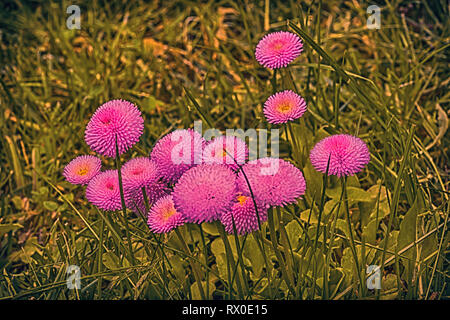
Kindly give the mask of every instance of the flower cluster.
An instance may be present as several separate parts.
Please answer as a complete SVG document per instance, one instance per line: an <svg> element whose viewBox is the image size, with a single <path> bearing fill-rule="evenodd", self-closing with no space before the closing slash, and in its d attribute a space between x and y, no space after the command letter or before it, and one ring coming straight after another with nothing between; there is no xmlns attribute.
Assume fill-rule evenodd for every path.
<svg viewBox="0 0 450 320"><path fill-rule="evenodd" d="M86 184L86 199L101 209L109 211L120 210L122 206L122 196L126 207L140 214L145 215L150 229L156 233L165 233L185 223L197 223L219 221L223 223L227 232L232 233L235 229L240 235L257 230L262 222L266 221L268 207L293 203L305 192L305 182L301 171L286 161L277 159L262 159L248 162L249 149L244 141L234 136L220 136L206 143L201 134L191 129L178 129L162 137L155 145L149 157L137 157L129 160L118 170L101 171L101 159L91 155L80 156L71 161L64 169L64 175L68 181L74 184ZM139 139L143 130L143 120L139 109L131 103L123 100L112 100L102 105L93 115L86 128L85 135L86 141L92 150L104 156L118 157L134 145ZM276 161L276 169L269 173L263 165L268 162L273 168ZM279 181L297 184L291 186L279 187ZM249 184L243 181L243 176L248 177ZM253 188L255 197L251 196Z"/></svg>
<svg viewBox="0 0 450 320"><path fill-rule="evenodd" d="M112 211L122 209L123 205L146 218L149 228L156 233L166 233L185 223L197 223L219 221L224 225L226 232L244 234L258 230L267 219L269 207L284 206L295 203L306 193L306 183L302 172L290 162L276 158L264 158L248 161L249 149L244 141L234 136L221 136L207 142L200 133L191 129L178 129L162 137L155 145L149 157L137 157L129 160L115 170L101 171L101 159L92 155L83 155L72 160L64 169L63 174L69 183L86 185L86 197L89 202L103 210ZM85 132L85 140L91 149L101 155L116 158L116 163L120 165L120 156L138 142L144 130L144 121L140 111L133 103L123 100L112 100L99 107L88 123ZM365 143L359 138L344 133L322 139L310 152L311 163L318 171L341 177L355 174L363 169L370 159L370 153ZM303 49L302 41L298 36L289 32L277 32L266 35L257 45L255 55L260 64L270 69L284 68L298 57ZM269 97L264 105L264 114L268 122L275 124L286 124L299 119L307 110L306 102L301 96L290 90L284 90Z"/></svg>

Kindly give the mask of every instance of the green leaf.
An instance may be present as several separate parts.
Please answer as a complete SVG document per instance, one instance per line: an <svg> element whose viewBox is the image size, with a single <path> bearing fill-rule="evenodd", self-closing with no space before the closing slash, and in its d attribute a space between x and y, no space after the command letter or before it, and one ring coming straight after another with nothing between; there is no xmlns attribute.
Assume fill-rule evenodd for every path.
<svg viewBox="0 0 450 320"><path fill-rule="evenodd" d="M104 266L110 270L114 270L119 268L119 259L114 253L110 252L103 253L102 258L102 259Z"/></svg>
<svg viewBox="0 0 450 320"><path fill-rule="evenodd" d="M21 228L23 228L23 226L17 223L14 223L10 224L0 224L0 237L7 233L11 231L15 231Z"/></svg>
<svg viewBox="0 0 450 320"><path fill-rule="evenodd" d="M122 264L120 263L120 259L112 252L105 252L102 257L103 264L109 269L111 270L115 270L124 267L128 267L131 265L130 264L127 259L124 258Z"/></svg>
<svg viewBox="0 0 450 320"><path fill-rule="evenodd" d="M219 273L220 277L224 279L228 279L227 261L226 257L225 248L223 243L221 239L217 238L211 244L211 250L216 259L217 268Z"/></svg>
<svg viewBox="0 0 450 320"><path fill-rule="evenodd" d="M221 238L216 238L211 244L211 250L214 255L216 259L216 262L220 277L223 279L228 279L228 273L227 264L229 263L227 257L225 247ZM238 255L235 243L234 236L228 235L228 239L235 262L239 261L238 260ZM251 266L249 259L243 254L243 259L244 265ZM231 275L234 271L231 270ZM245 252L246 248L242 251ZM229 268L231 269L231 264ZM247 246L247 243L244 245Z"/></svg>
<svg viewBox="0 0 450 320"><path fill-rule="evenodd" d="M296 248L302 233L302 229L297 221L294 220L290 222L285 226L286 232L288 236L289 242L294 250ZM317 223L317 218L316 221Z"/></svg>
<svg viewBox="0 0 450 320"><path fill-rule="evenodd" d="M260 278L262 274L263 269L265 265L264 257L263 257L261 252L259 249L258 245L253 237L248 236L245 245L243 252L244 257L249 260L249 263L252 269L252 276L253 274L255 280L255 278Z"/></svg>
<svg viewBox="0 0 450 320"><path fill-rule="evenodd" d="M43 204L44 208L50 211L56 211L58 208L58 204L52 201L44 201Z"/></svg>
<svg viewBox="0 0 450 320"><path fill-rule="evenodd" d="M398 287L397 278L395 274L388 274L387 276L382 279L381 286L382 286L381 290L381 297L379 297L383 300L391 300L397 298L398 294Z"/></svg>
<svg viewBox="0 0 450 320"><path fill-rule="evenodd" d="M404 216L403 220L400 224L400 228L398 237L397 250L398 251L402 249L412 243L416 240L416 229L417 217L419 213L418 196L411 207ZM405 270L404 274L411 280L412 272L414 267L409 260L405 259L401 259L405 266ZM416 250L415 245L402 254L410 259L415 259Z"/></svg>
<svg viewBox="0 0 450 320"><path fill-rule="evenodd" d="M15 209L20 210L21 210L23 206L22 199L20 196L15 196L10 200L13 202Z"/></svg>
<svg viewBox="0 0 450 320"><path fill-rule="evenodd" d="M320 201L322 187L323 181L322 174L315 170L312 165L310 161L307 161L305 167L303 168L303 172L306 182L307 186L306 191L307 194L316 201L316 203Z"/></svg>
<svg viewBox="0 0 450 320"><path fill-rule="evenodd" d="M421 249L420 253L421 259L422 261L437 251L439 246L438 243L438 239L436 234L433 234L425 239L425 240L421 242Z"/></svg>
<svg viewBox="0 0 450 320"><path fill-rule="evenodd" d="M372 201L370 193L359 188L355 187L351 187L347 186L347 195L350 202L352 201L359 202L368 202ZM330 189L329 187L326 191L326 195L331 198L337 200L341 199L340 198L341 192L341 186L334 188Z"/></svg>
<svg viewBox="0 0 450 320"><path fill-rule="evenodd" d="M202 225L202 227L203 231L211 235L215 236L219 236L219 233L215 224L213 223L204 222Z"/></svg>
<svg viewBox="0 0 450 320"><path fill-rule="evenodd" d="M32 255L37 252L37 253L41 254L41 250L39 250L39 246L38 241L36 237L32 237L28 239L23 247L17 251L11 254L9 258L11 261L15 262L20 260L21 261L28 264L32 262Z"/></svg>
<svg viewBox="0 0 450 320"><path fill-rule="evenodd" d="M339 230L343 231L348 240L349 238L350 240L350 233L348 227L348 222L342 219L338 219L336 222L336 228Z"/></svg>
<svg viewBox="0 0 450 320"><path fill-rule="evenodd" d="M378 227L380 220L377 221L376 219L372 220L367 224L367 225L363 227L363 235L366 242L370 244L375 245L377 244L376 238L376 234L378 229Z"/></svg>
<svg viewBox="0 0 450 320"><path fill-rule="evenodd" d="M303 221L308 222L308 220L310 224L317 224L318 222L318 218L314 210L313 209L312 213L310 209L309 209L302 211L300 214L300 219ZM296 223L297 225L300 229L300 225L299 227L297 221Z"/></svg>

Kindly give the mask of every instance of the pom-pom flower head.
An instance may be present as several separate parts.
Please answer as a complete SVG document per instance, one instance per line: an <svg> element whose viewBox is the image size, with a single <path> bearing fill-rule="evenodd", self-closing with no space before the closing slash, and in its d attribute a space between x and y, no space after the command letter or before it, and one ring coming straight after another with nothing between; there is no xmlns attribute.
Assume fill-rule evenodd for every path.
<svg viewBox="0 0 450 320"><path fill-rule="evenodd" d="M116 136L118 146L119 154L123 154L138 141L143 132L144 122L139 110L133 103L123 100L111 100L99 107L93 115L86 128L85 135L85 140L92 150L109 157L116 157Z"/></svg>
<svg viewBox="0 0 450 320"><path fill-rule="evenodd" d="M239 165L243 165L247 159L249 151L247 146L245 142L237 137L233 136L219 136L206 145L203 152L203 163L210 164L214 163L219 164L223 164L229 167L234 170L239 169Z"/></svg>
<svg viewBox="0 0 450 320"><path fill-rule="evenodd" d="M273 124L286 123L295 120L299 118L305 113L306 109L306 103L304 99L299 95L290 90L284 90L286 91L279 92L269 97L265 103L263 112L268 122Z"/></svg>
<svg viewBox="0 0 450 320"><path fill-rule="evenodd" d="M156 233L166 233L181 225L185 223L183 215L175 209L172 196L168 195L159 199L153 206L148 214L148 224L151 230Z"/></svg>
<svg viewBox="0 0 450 320"><path fill-rule="evenodd" d="M230 234L234 233L234 227L235 226L237 234L241 235L255 231L259 229L258 216L259 216L260 223L267 221L267 209L257 205L258 207L258 214L256 212L253 200L250 196L239 195L235 202L230 210L222 214L221 219L222 224L225 226L225 230ZM233 225L233 219L234 221L234 226Z"/></svg>
<svg viewBox="0 0 450 320"><path fill-rule="evenodd" d="M310 152L310 159L312 164L317 171L324 173L326 173L328 162L329 161L328 175L335 175L339 177L353 175L361 171L370 161L370 154L367 145L360 138L346 134L339 134L337 135L329 136L318 142Z"/></svg>
<svg viewBox="0 0 450 320"><path fill-rule="evenodd" d="M123 185L126 196L125 198L127 207L135 211L139 211L142 213L146 212L145 207L145 202L142 189L145 188L146 194L150 205L163 195L167 193L168 190L164 184L164 183L159 180L159 176L156 164L150 158L144 157L139 157L130 160L124 164L121 171L123 180Z"/></svg>
<svg viewBox="0 0 450 320"><path fill-rule="evenodd" d="M97 157L90 155L83 155L77 157L70 162L64 169L63 174L67 180L69 182L73 184L86 184L95 176L100 172L101 168L101 160Z"/></svg>
<svg viewBox="0 0 450 320"><path fill-rule="evenodd" d="M244 165L242 169L247 178L256 201L266 207L273 206L283 206L291 203L295 203L297 199L305 193L306 183L301 171L293 165L285 160L273 158L263 158L251 161ZM238 189L248 196L251 195L247 182L242 171L240 171L238 177Z"/></svg>
<svg viewBox="0 0 450 320"><path fill-rule="evenodd" d="M210 222L219 219L222 214L230 209L236 196L236 176L231 169L223 165L215 164L208 165L202 164L187 170L182 176L174 187L173 198L175 204L175 208L181 212L188 223L193 223Z"/></svg>
<svg viewBox="0 0 450 320"><path fill-rule="evenodd" d="M175 183L181 176L185 172L192 167L202 162L202 152L205 142L200 133L191 129L179 129L181 130L176 130L166 135L157 142L151 153L151 158L157 165L163 179L169 183Z"/></svg>
<svg viewBox="0 0 450 320"><path fill-rule="evenodd" d="M270 69L276 69L285 67L299 56L303 50L303 45L300 37L290 32L281 31L268 34L261 39L256 47L255 56L257 60L261 65Z"/></svg>
<svg viewBox="0 0 450 320"><path fill-rule="evenodd" d="M104 210L113 211L121 209L121 201L119 185L118 174L118 170L108 170L98 174L91 180L87 186L86 191L86 197L91 203Z"/></svg>

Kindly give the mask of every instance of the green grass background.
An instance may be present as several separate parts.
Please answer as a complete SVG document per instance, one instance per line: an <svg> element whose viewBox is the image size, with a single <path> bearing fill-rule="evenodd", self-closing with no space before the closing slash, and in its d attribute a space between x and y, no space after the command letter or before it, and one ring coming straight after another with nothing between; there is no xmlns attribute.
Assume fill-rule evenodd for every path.
<svg viewBox="0 0 450 320"><path fill-rule="evenodd" d="M449 297L449 190L448 85L449 9L447 1L267 1L77 1L81 9L81 30L69 30L66 25L68 1L13 1L0 2L0 299L231 299L444 299ZM109 99L122 98L139 105L145 119L145 131L138 145L122 157L122 161L148 153L158 138L175 128L191 127L194 120L207 119L214 128L271 128L262 115L262 104L274 90L294 89L306 99L309 111L289 128L281 127L280 154L303 170L307 183L307 193L297 204L274 210L260 231L246 237L224 236L216 224L186 225L165 236L152 235L142 220L131 212L101 212L85 200L83 188L65 182L61 170L75 156L91 152L83 140L84 128L95 109ZM368 144L372 160L362 172L346 181L345 193L336 177L327 179L313 169L308 159L310 150L319 139L334 133L356 134ZM275 75L254 60L254 48L264 33L285 29L303 36L305 51L288 69ZM382 265L382 290L369 290L366 285L366 266ZM79 265L82 277L81 290L67 290L66 282L68 265ZM381 29L368 30L366 7L377 2L381 9ZM104 158L104 168L114 166L113 160Z"/></svg>

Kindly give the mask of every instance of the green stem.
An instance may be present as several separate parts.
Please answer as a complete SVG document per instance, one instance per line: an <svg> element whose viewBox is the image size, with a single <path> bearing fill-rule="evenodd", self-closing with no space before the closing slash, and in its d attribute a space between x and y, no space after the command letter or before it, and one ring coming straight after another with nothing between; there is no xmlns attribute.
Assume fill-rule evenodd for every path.
<svg viewBox="0 0 450 320"><path fill-rule="evenodd" d="M103 244L104 225L105 223L103 219L101 220L100 235L99 246L98 251L99 249L98 258L97 273L100 274L102 273L103 261L103 249L102 242ZM98 277L97 292L99 301L102 297L102 276Z"/></svg>
<svg viewBox="0 0 450 320"><path fill-rule="evenodd" d="M332 221L333 223L331 230L330 242L329 243L329 249L328 247L326 262L324 270L325 270L324 275L324 286L323 284L324 289L326 285L327 289L328 289L328 272L329 264L331 260L331 257L335 235L335 230L338 218L344 193L344 189L342 189L338 205L337 204L337 209L334 220ZM324 297L324 299L329 299L329 295L328 290L323 290L327 293ZM330 215L334 214L333 213L335 207L331 210Z"/></svg>
<svg viewBox="0 0 450 320"><path fill-rule="evenodd" d="M256 233L255 240L257 243L262 255L265 262L267 274L268 284L269 289L271 298L273 296L273 292L271 282L272 266L267 257L263 240L262 233L261 221L257 204L249 181L244 169L238 164L239 168L242 173L250 192L251 197L253 202L257 218L258 226L258 230Z"/></svg>
<svg viewBox="0 0 450 320"><path fill-rule="evenodd" d="M201 278L199 269L197 264L195 263L190 259L189 258L189 262L193 271L194 277L196 282L202 299L205 300L206 298L201 281ZM192 256L192 254L179 229L180 228L175 228L175 232L182 245L182 248L185 253L188 257Z"/></svg>
<svg viewBox="0 0 450 320"><path fill-rule="evenodd" d="M289 67L287 67L286 70L293 87L293 88L297 94L298 92L299 94L299 91L295 83L293 76L291 72L291 68Z"/></svg>
<svg viewBox="0 0 450 320"><path fill-rule="evenodd" d="M281 268L281 273L284 280L290 292L293 296L295 296L295 292L293 288L289 279L286 274L287 268L282 256L279 251L278 249L278 245L276 235L273 218L273 212L268 212L268 223L270 235L271 240L274 251Z"/></svg>
<svg viewBox="0 0 450 320"><path fill-rule="evenodd" d="M198 225L200 232L202 241L204 258L205 258L205 265L208 265L208 253L206 245L204 233L202 228L201 224ZM206 291L209 295L210 290L209 289L209 270L210 269L206 268Z"/></svg>
<svg viewBox="0 0 450 320"><path fill-rule="evenodd" d="M150 206L147 194L146 189L145 187L142 187L142 191L146 213L148 213L150 208Z"/></svg>
<svg viewBox="0 0 450 320"><path fill-rule="evenodd" d="M245 267L242 256L244 246L247 235L244 238L244 240L242 244L242 248L241 246L237 232L235 221L233 215L232 217L233 229L235 244L238 255L238 261L234 269L233 268L232 281L231 283L233 284L235 278L237 273L237 269L239 265L241 268L242 277L244 286L247 294L247 296L249 296L249 292L248 281L245 271Z"/></svg>
<svg viewBox="0 0 450 320"><path fill-rule="evenodd" d="M344 179L341 179L342 185L342 187L344 191L344 203L346 215L346 218L348 225L352 251L355 262L356 267L361 289L361 295L363 292L363 280L361 274L361 270L360 270L356 247L353 235L353 228L351 223L349 209L348 202L347 189L346 184L347 180L345 176Z"/></svg>
<svg viewBox="0 0 450 320"><path fill-rule="evenodd" d="M339 130L339 99L341 83L341 77L337 75L336 74L334 81L333 81L334 101L333 105L334 107L334 119L335 129L338 130ZM338 78L338 82L336 85L336 78Z"/></svg>
<svg viewBox="0 0 450 320"><path fill-rule="evenodd" d="M285 229L284 223L282 223L281 211L280 207L276 207L277 215L279 223L280 231L280 240L283 248L284 254L286 260L288 275L292 284L295 284L295 274L293 269L294 267L295 261L290 242Z"/></svg>
<svg viewBox="0 0 450 320"><path fill-rule="evenodd" d="M217 223L217 228L224 244L228 262L230 266L228 270L229 276L231 276L230 271L235 269L237 267L236 266L232 250L227 236L225 232L224 226L220 223ZM238 273L237 274L237 278L236 280L238 292L241 298L241 300L244 296L242 288L241 280ZM230 288L232 288L233 284L234 283L230 283Z"/></svg>
<svg viewBox="0 0 450 320"><path fill-rule="evenodd" d="M273 72L273 76L271 80L272 86L272 92L274 95L277 91L277 82L276 77L277 73L277 69L274 69Z"/></svg>
<svg viewBox="0 0 450 320"><path fill-rule="evenodd" d="M273 273L273 267L271 263L268 259L266 253L264 246L264 241L262 237L262 233L263 232L259 231L253 233L254 238L263 257L266 266L266 270L268 283L270 297L273 299L274 297L273 295L272 282L271 278Z"/></svg>
<svg viewBox="0 0 450 320"><path fill-rule="evenodd" d="M123 185L121 171L121 164L118 145L117 139L117 135L115 138L115 142L116 156L115 158L116 162L116 167L118 172L119 186L123 216L122 214L121 218L126 228L126 233L128 245L129 252L129 256L131 260L132 265L135 265L135 260L133 252L131 239L128 222L127 219L126 207L124 195Z"/></svg>
<svg viewBox="0 0 450 320"><path fill-rule="evenodd" d="M293 153L297 162L297 164L301 164L302 162L301 163L300 149L298 143L297 145L297 140L294 134L294 133L291 122L288 122L287 125L288 130L290 134L292 141L292 143ZM287 130L286 132L286 139L287 137Z"/></svg>
<svg viewBox="0 0 450 320"><path fill-rule="evenodd" d="M330 161L331 156L329 156L327 164L326 172L323 176L323 181L321 199L320 203L318 219L315 240L311 258L308 263L307 267L306 272L308 272L310 266L313 261L316 263L316 257L315 253L317 248L320 234L320 226L323 210L324 208L326 191L328 180L328 173ZM313 201L310 211L310 217L313 212L313 206L314 202ZM313 284L314 288L315 288L316 283ZM324 239L325 242L325 233L323 237Z"/></svg>

